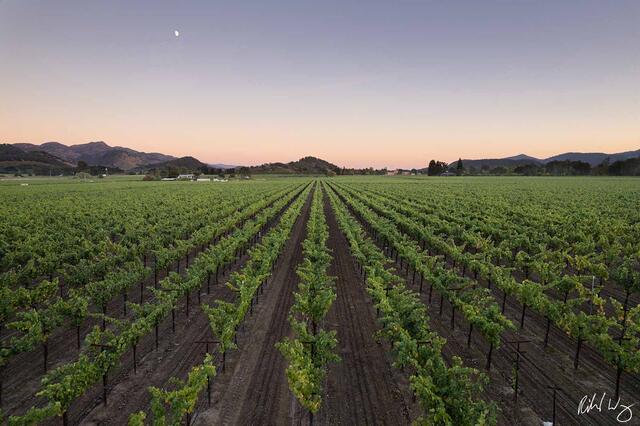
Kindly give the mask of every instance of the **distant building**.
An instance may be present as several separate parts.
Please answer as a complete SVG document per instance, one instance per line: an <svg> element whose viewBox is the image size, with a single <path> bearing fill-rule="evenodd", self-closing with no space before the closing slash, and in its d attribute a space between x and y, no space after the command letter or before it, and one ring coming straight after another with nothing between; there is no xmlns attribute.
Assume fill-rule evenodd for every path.
<svg viewBox="0 0 640 426"><path fill-rule="evenodd" d="M163 178L160 180L165 181L174 181L177 179L175 178L170 178L166 177L168 178Z"/></svg>
<svg viewBox="0 0 640 426"><path fill-rule="evenodd" d="M180 174L177 178L177 180L194 180L194 175L192 174Z"/></svg>
<svg viewBox="0 0 640 426"><path fill-rule="evenodd" d="M394 176L398 174L398 170L388 170L386 174L388 176Z"/></svg>
<svg viewBox="0 0 640 426"><path fill-rule="evenodd" d="M440 174L440 176L455 176L458 174L451 172L447 171L445 172Z"/></svg>
<svg viewBox="0 0 640 426"><path fill-rule="evenodd" d="M200 182L209 182L212 180L208 178L199 178L195 181Z"/></svg>

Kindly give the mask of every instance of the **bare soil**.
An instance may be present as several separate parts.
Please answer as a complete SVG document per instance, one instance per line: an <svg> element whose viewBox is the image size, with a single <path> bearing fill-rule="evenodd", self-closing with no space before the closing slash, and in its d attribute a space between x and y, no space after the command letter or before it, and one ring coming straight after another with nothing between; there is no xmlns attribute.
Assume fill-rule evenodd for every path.
<svg viewBox="0 0 640 426"><path fill-rule="evenodd" d="M376 342L374 335L379 329L375 317L375 311L358 273L346 239L340 230L334 214L325 196L325 213L330 233L328 245L332 252L333 260L328 274L336 277L336 298L326 318L325 329L337 330L338 346L338 353L342 359L340 363L330 364L325 399L317 418L324 424L339 425L366 424L378 424L395 425L408 424L419 415L418 407L412 401L407 378L392 366L391 352L388 345Z"/></svg>

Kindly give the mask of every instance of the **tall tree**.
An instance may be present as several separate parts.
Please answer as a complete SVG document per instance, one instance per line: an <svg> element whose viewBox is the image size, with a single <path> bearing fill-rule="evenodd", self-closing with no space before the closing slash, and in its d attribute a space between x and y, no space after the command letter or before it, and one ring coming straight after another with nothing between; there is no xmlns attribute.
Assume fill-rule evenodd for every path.
<svg viewBox="0 0 640 426"><path fill-rule="evenodd" d="M435 160L431 160L429 163L428 168L428 175L431 176L435 176L439 175L447 170L447 164L443 162Z"/></svg>

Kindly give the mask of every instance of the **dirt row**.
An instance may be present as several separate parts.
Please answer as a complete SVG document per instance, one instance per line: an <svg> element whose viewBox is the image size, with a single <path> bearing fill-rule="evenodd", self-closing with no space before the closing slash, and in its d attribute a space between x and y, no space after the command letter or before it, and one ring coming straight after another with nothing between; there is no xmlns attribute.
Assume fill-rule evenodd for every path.
<svg viewBox="0 0 640 426"><path fill-rule="evenodd" d="M296 283L295 268L302 259L301 244L304 238L304 231L310 208L311 194L293 228L291 235L280 257L264 291L260 304L255 308L252 316L245 320L245 333L238 337L238 350L233 352L227 362L225 371L218 374L212 387L212 406L198 412L194 420L196 424L271 424L276 419L280 422L288 422L296 416L294 400L288 389L288 385L284 373L285 361L275 347L275 343L290 333L289 325L286 320L290 306L293 302L293 292Z"/></svg>
<svg viewBox="0 0 640 426"><path fill-rule="evenodd" d="M343 361L330 365L325 400L318 417L326 424L409 424L421 414L417 404L413 403L407 378L392 366L391 352L389 345L376 342L373 336L379 329L375 317L375 311L358 273L346 239L341 232L327 197L325 197L325 214L329 228L329 236L328 245L332 252L333 260L328 274L336 277L336 299L326 318L325 328L337 330L338 350Z"/></svg>

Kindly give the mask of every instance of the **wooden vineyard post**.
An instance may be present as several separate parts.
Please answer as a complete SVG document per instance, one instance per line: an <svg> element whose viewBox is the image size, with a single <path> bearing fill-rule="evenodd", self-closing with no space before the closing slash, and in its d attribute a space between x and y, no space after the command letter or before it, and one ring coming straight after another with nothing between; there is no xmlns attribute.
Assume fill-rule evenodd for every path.
<svg viewBox="0 0 640 426"><path fill-rule="evenodd" d="M454 330L455 330L455 316L456 308L454 304L451 304L452 311L451 322L451 329Z"/></svg>
<svg viewBox="0 0 640 426"><path fill-rule="evenodd" d="M520 345L525 343L529 343L529 340L519 340L515 341L505 342L508 344L516 344L515 353L515 360L514 383L514 401L518 401L519 379L519 370L520 356L525 354L526 352L520 350Z"/></svg>
<svg viewBox="0 0 640 426"><path fill-rule="evenodd" d="M469 328L468 336L467 341L467 347L470 347L471 343L473 328L473 323L470 323Z"/></svg>
<svg viewBox="0 0 640 426"><path fill-rule="evenodd" d="M102 375L103 389L103 401L105 406L107 406L107 372L106 372ZM114 347L112 345L98 344L91 344L92 347L96 347L102 349L102 350L106 349L110 349Z"/></svg>
<svg viewBox="0 0 640 426"><path fill-rule="evenodd" d="M486 370L489 371L490 371L491 367L492 356L493 348L493 343L490 343L490 347L487 356Z"/></svg>
<svg viewBox="0 0 640 426"><path fill-rule="evenodd" d="M5 366L0 366L0 410L2 407L2 394L4 370ZM0 349L9 349L6 347L0 347Z"/></svg>
<svg viewBox="0 0 640 426"><path fill-rule="evenodd" d="M547 388L552 390L553 391L552 402L552 425L555 426L556 424L556 392L561 389L561 388L554 386L548 386Z"/></svg>
<svg viewBox="0 0 640 426"><path fill-rule="evenodd" d="M451 306L452 310L451 323L451 327L454 331L455 329L455 316L456 308L454 304L450 301ZM464 289L465 288L458 288L454 289L451 290L455 291L460 291ZM441 299L441 304L442 302L442 297Z"/></svg>
<svg viewBox="0 0 640 426"><path fill-rule="evenodd" d="M159 323L157 319L155 322L154 330L155 328L155 348L156 352L158 350L159 342Z"/></svg>
<svg viewBox="0 0 640 426"><path fill-rule="evenodd" d="M107 405L107 376L108 375L104 374L102 376L102 399L104 402L105 408Z"/></svg>
<svg viewBox="0 0 640 426"><path fill-rule="evenodd" d="M43 370L46 375L47 370L48 360L48 339L45 339L44 343L43 341Z"/></svg>
<svg viewBox="0 0 640 426"><path fill-rule="evenodd" d="M620 384L622 371L622 368L620 356L619 354L618 357L616 369L616 376L615 395L614 399L618 399L619 397ZM630 338L624 337L624 333L625 331L624 328L622 334L615 340L618 340L618 344L622 346L622 342L626 340L630 340Z"/></svg>
<svg viewBox="0 0 640 426"><path fill-rule="evenodd" d="M577 370L579 366L579 358L582 342L583 341L582 337L578 337L577 343L575 356L574 361L574 369Z"/></svg>
<svg viewBox="0 0 640 426"><path fill-rule="evenodd" d="M545 349L548 345L549 336L551 323L551 320L549 316L546 316L547 323L546 324L546 328L544 342L544 347Z"/></svg>
<svg viewBox="0 0 640 426"><path fill-rule="evenodd" d="M220 342L216 340L199 340L194 342L196 344L205 344L205 356L209 354L209 345L212 344L216 344ZM211 378L207 377L207 398L208 406L212 405L211 404L211 386L210 379ZM224 370L224 353L223 355L223 372Z"/></svg>

